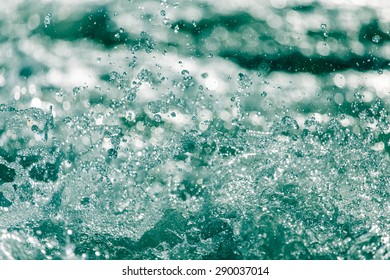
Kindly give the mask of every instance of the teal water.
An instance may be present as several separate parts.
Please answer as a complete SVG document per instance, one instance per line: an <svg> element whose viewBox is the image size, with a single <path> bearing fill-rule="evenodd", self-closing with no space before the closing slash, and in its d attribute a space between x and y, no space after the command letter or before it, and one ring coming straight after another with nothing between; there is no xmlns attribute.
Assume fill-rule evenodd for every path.
<svg viewBox="0 0 390 280"><path fill-rule="evenodd" d="M389 4L378 1L261 0L257 1L147 1L35 1L19 0L0 4L0 259L390 259L389 93L390 33Z"/></svg>

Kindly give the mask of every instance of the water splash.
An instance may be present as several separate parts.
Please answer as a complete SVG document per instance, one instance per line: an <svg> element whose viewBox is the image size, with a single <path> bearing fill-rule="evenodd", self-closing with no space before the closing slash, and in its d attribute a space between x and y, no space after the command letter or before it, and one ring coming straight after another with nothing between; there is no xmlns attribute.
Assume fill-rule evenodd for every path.
<svg viewBox="0 0 390 280"><path fill-rule="evenodd" d="M127 26L121 15L134 16L134 5L127 3L119 15L109 16L118 8L112 3L92 14L70 15L41 31L33 29L18 33L18 52L12 52L12 40L3 43L5 57L13 54L13 60L0 69L1 84L0 129L0 259L368 259L389 259L389 121L387 89L383 86L388 74L385 70L379 76L377 70L386 68L386 57L377 53L373 64L342 56L344 46L362 46L361 57L381 48L386 36L375 42L362 21L360 28L361 37L342 39L335 46L338 24L327 35L328 55L321 54L322 34L327 27L317 21L296 39L297 32L283 25L273 8L261 7L276 17L263 22L251 15L251 7L243 17L233 9L223 13L211 6L204 10L195 4L192 15L183 18L179 12L185 5L161 3L163 8L145 5L134 18L139 20L139 29ZM169 28L159 19L158 10L165 21L169 12ZM331 7L318 5L317 10L326 13ZM38 38L44 34L48 41L43 44ZM301 11L293 7L292 16ZM35 10L26 4L29 10L33 15Z"/></svg>

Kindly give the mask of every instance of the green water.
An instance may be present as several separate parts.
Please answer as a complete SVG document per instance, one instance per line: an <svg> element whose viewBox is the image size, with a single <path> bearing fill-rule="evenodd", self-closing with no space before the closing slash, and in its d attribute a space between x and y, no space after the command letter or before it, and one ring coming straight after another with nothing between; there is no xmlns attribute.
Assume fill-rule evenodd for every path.
<svg viewBox="0 0 390 280"><path fill-rule="evenodd" d="M390 4L373 1L254 0L250 1L107 1L19 1L0 2L0 259L390 259L389 82Z"/></svg>

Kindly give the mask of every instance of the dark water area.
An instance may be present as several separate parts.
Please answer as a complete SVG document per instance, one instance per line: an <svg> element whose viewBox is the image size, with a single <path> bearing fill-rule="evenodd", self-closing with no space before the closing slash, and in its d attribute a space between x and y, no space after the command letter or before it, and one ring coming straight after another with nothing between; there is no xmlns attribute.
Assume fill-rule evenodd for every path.
<svg viewBox="0 0 390 280"><path fill-rule="evenodd" d="M18 0L0 3L0 259L310 259L390 259L390 253L390 120L389 111L390 81L390 5L385 1L343 0L331 1L293 0L223 1L94 1Z"/></svg>

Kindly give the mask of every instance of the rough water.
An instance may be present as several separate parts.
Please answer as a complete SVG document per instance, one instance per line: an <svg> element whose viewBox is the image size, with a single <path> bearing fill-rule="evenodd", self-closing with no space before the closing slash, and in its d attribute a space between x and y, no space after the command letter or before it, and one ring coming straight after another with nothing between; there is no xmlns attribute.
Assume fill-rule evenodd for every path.
<svg viewBox="0 0 390 280"><path fill-rule="evenodd" d="M390 128L389 124L390 64L390 4L385 1L342 0L334 1L292 0L214 1L199 0L187 1L93 1L16 0L0 2L0 259L390 259Z"/></svg>

